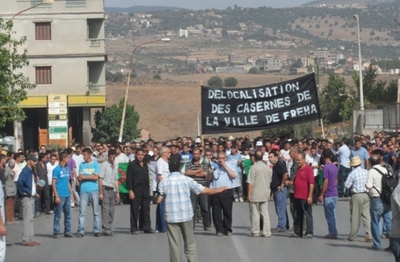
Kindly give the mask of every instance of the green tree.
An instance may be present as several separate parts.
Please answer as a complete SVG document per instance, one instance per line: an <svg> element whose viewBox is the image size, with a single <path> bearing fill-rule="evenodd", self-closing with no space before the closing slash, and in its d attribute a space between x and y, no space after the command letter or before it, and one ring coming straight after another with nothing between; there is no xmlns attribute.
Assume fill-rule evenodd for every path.
<svg viewBox="0 0 400 262"><path fill-rule="evenodd" d="M223 79L222 81L221 77L217 76L214 76L210 78L207 83L208 83L208 86L213 87L222 88L223 86Z"/></svg>
<svg viewBox="0 0 400 262"><path fill-rule="evenodd" d="M157 74L153 76L153 79L157 80L161 80L161 76L158 74Z"/></svg>
<svg viewBox="0 0 400 262"><path fill-rule="evenodd" d="M23 110L18 105L19 103L27 98L27 89L31 89L35 88L35 84L31 84L28 78L19 71L30 63L27 58L27 50L25 49L21 52L19 51L26 41L26 36L19 39L11 38L14 33L12 30L13 26L12 21L5 22L4 20L0 18L0 106L0 128L5 126L9 122L16 120L21 121L26 117Z"/></svg>
<svg viewBox="0 0 400 262"><path fill-rule="evenodd" d="M258 68L256 67L251 67L249 71L247 72L250 74L258 74L259 72Z"/></svg>
<svg viewBox="0 0 400 262"><path fill-rule="evenodd" d="M121 122L124 99L120 99L119 107L115 104L110 107L106 107L100 110L96 111L94 118L96 127L92 129L93 138L92 140L97 142L104 143L117 143L119 134L120 126ZM129 142L139 137L140 137L140 130L136 127L139 120L139 115L134 109L134 105L127 105L126 110L126 114L124 126L123 138L123 142Z"/></svg>
<svg viewBox="0 0 400 262"><path fill-rule="evenodd" d="M326 123L334 123L339 122L344 120L342 116L340 115L340 111L343 107L344 102L349 98L347 92L349 88L345 82L345 79L335 74L330 74L329 79L327 84L324 88L321 93L321 101L320 105L322 114L323 121Z"/></svg>
<svg viewBox="0 0 400 262"><path fill-rule="evenodd" d="M238 80L234 77L228 77L224 79L224 83L225 87L236 87L238 83Z"/></svg>

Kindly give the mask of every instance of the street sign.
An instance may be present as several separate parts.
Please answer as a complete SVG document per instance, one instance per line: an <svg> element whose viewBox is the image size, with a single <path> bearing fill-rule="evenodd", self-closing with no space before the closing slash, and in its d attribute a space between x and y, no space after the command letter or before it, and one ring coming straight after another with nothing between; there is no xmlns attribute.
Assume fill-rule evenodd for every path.
<svg viewBox="0 0 400 262"><path fill-rule="evenodd" d="M49 139L58 139L56 140L63 139L67 139L68 135L67 133L50 133L49 135Z"/></svg>
<svg viewBox="0 0 400 262"><path fill-rule="evenodd" d="M68 127L68 121L66 120L61 120L55 121L51 120L50 122L49 120L49 127Z"/></svg>
<svg viewBox="0 0 400 262"><path fill-rule="evenodd" d="M68 112L67 108L49 108L48 110L48 114L51 115L56 115L67 114L67 110Z"/></svg>
<svg viewBox="0 0 400 262"><path fill-rule="evenodd" d="M67 133L68 129L68 127L49 127L49 133Z"/></svg>
<svg viewBox="0 0 400 262"><path fill-rule="evenodd" d="M67 95L50 95L48 96L48 100L49 104L51 102L67 102Z"/></svg>
<svg viewBox="0 0 400 262"><path fill-rule="evenodd" d="M67 102L49 102L48 105L49 108L66 108L67 106Z"/></svg>
<svg viewBox="0 0 400 262"><path fill-rule="evenodd" d="M67 120L67 115L49 115L49 121L54 120Z"/></svg>

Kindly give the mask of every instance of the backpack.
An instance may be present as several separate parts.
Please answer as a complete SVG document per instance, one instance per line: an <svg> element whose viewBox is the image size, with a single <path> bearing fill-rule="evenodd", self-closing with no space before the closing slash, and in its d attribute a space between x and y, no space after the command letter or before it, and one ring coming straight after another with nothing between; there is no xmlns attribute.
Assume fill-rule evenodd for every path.
<svg viewBox="0 0 400 262"><path fill-rule="evenodd" d="M390 203L391 201L391 197L392 193L398 184L398 182L396 178L392 172L391 173L387 167L387 174L382 173L381 171L376 168L374 168L376 171L382 175L381 186L382 184L381 193L374 185L374 187L378 192L380 194L380 198L387 203Z"/></svg>

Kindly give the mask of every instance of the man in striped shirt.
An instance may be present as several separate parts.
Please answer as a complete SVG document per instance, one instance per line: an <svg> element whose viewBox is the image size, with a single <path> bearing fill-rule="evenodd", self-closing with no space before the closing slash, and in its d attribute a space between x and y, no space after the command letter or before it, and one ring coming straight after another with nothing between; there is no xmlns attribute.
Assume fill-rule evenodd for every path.
<svg viewBox="0 0 400 262"><path fill-rule="evenodd" d="M344 240L349 241L355 241L356 239L360 224L361 219L366 230L366 234L365 238L360 241L363 242L371 242L371 232L370 205L370 199L368 195L368 191L365 186L368 176L368 171L360 166L364 161L358 156L353 156L349 165L349 166L354 168L348 177L344 184L344 188L351 190L350 208L351 214L351 229L349 235L349 237Z"/></svg>
<svg viewBox="0 0 400 262"><path fill-rule="evenodd" d="M193 159L185 164L184 169L182 171L185 175L194 179L198 183L205 186L206 182L206 177L209 171L209 169L206 163L200 163L200 159L201 155L199 148L195 148L192 153L193 155ZM205 231L210 231L210 223L208 202L208 195L198 195L191 191L191 199L194 212L193 222L193 228L195 228L195 224L197 220L197 214L196 209L199 204L202 216L203 227Z"/></svg>
<svg viewBox="0 0 400 262"><path fill-rule="evenodd" d="M180 257L181 251L181 235L183 236L186 256L188 261L197 262L197 255L196 244L194 240L193 225L193 210L190 196L192 191L199 196L200 193L209 195L223 192L228 187L222 187L215 189L210 189L199 184L191 178L181 175L180 170L180 162L174 161L169 164L170 175L159 183L159 190L160 196L156 203L160 203L165 197L165 216L167 223L167 227L170 257L170 262L176 262L181 261Z"/></svg>

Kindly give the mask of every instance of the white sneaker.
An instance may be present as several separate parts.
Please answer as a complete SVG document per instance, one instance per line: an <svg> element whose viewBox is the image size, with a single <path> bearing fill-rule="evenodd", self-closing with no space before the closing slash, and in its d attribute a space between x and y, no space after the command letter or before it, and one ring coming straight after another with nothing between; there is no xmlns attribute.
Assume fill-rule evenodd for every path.
<svg viewBox="0 0 400 262"><path fill-rule="evenodd" d="M240 203L244 202L243 198L240 197L239 200L239 202L242 202Z"/></svg>
<svg viewBox="0 0 400 262"><path fill-rule="evenodd" d="M239 201L236 197L235 200L236 203L239 202Z"/></svg>

